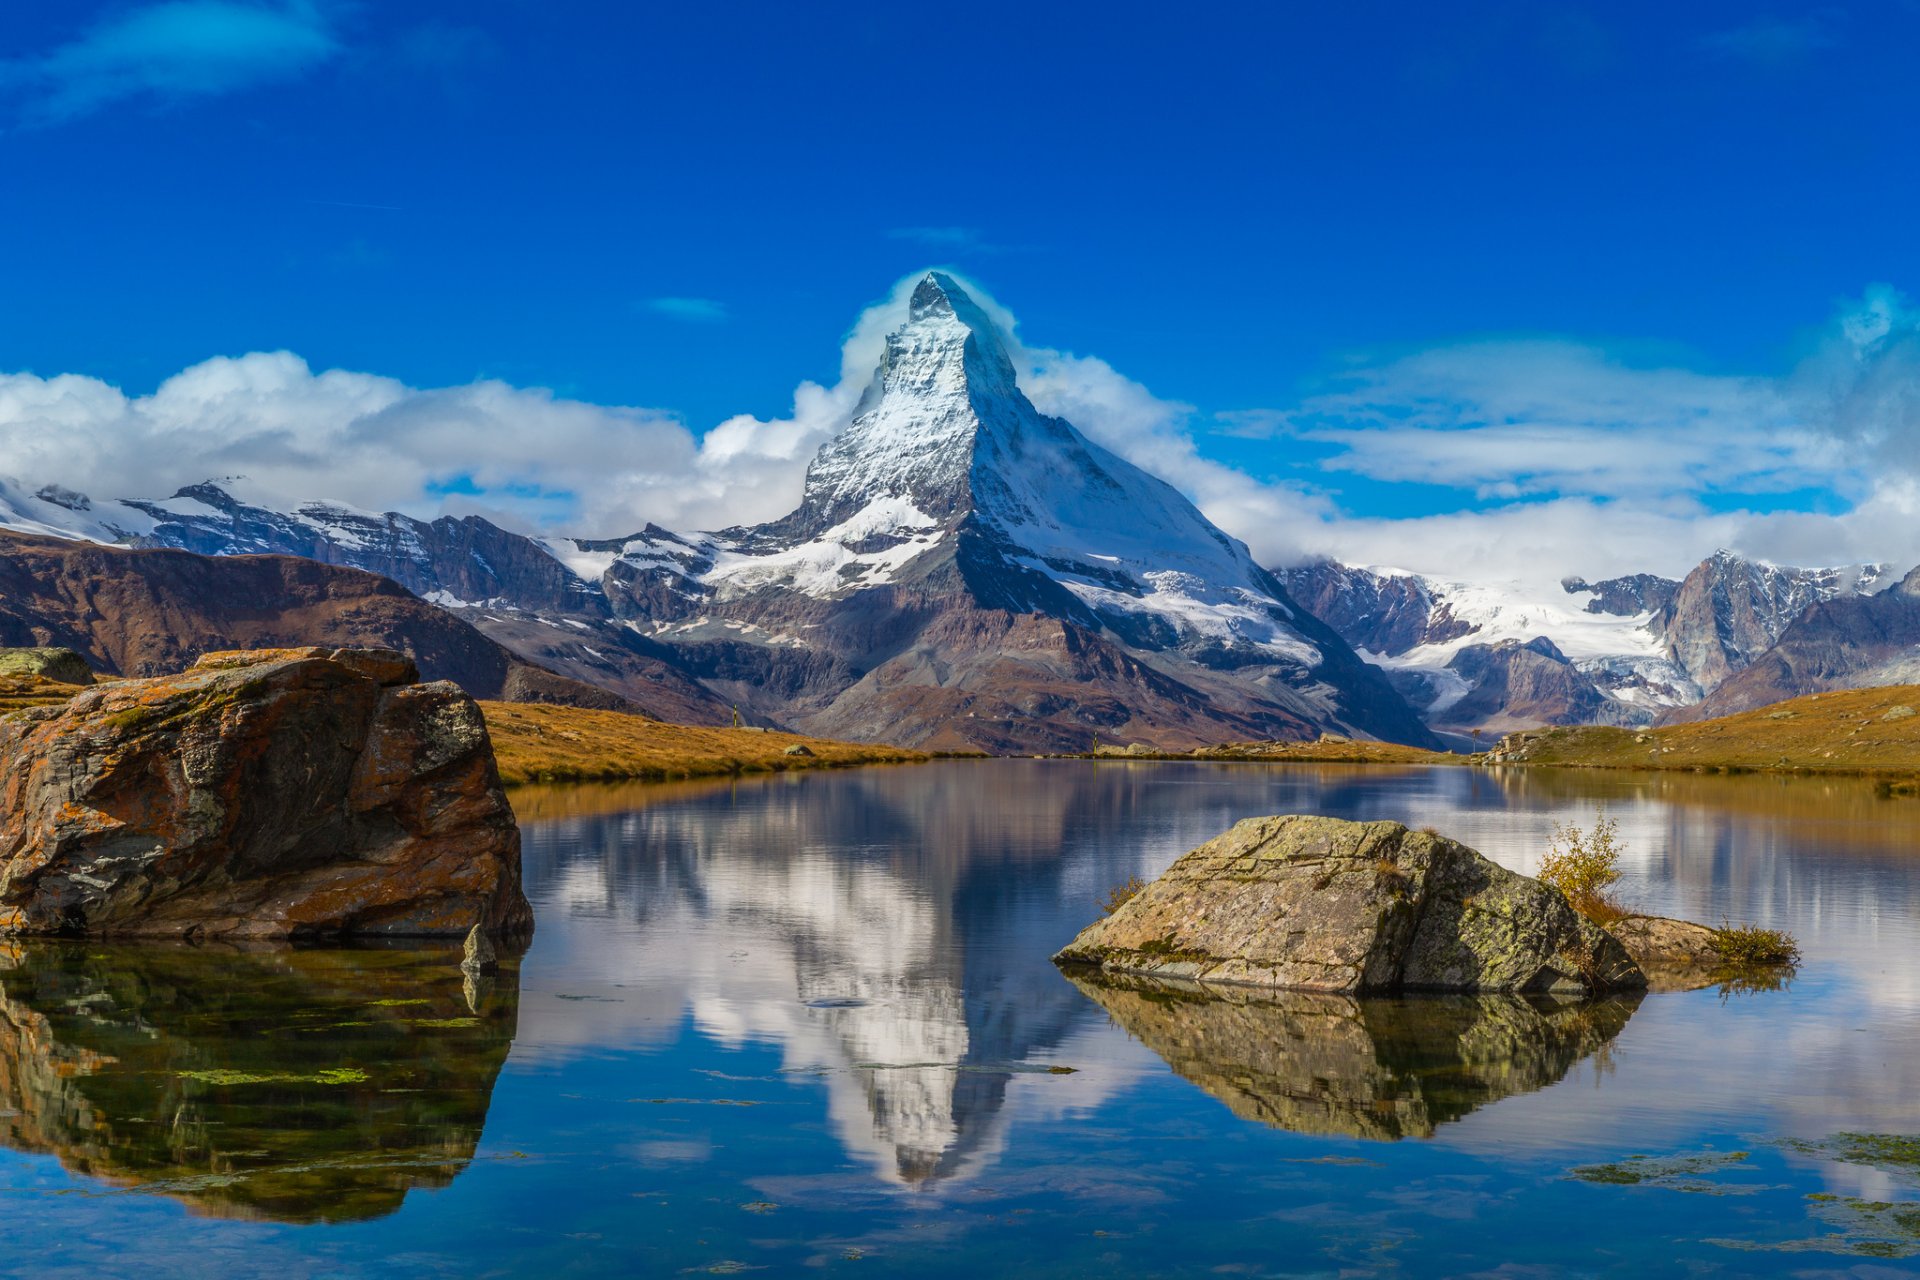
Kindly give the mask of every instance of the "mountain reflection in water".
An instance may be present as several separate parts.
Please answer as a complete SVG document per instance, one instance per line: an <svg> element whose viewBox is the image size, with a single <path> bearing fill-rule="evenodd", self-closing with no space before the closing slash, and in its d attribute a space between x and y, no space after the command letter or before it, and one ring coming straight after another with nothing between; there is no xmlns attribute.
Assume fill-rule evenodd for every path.
<svg viewBox="0 0 1920 1280"><path fill-rule="evenodd" d="M1351 998L1320 993L1269 991L1070 971L1067 977L1120 1027L1163 1058L1175 1072L1223 1102L1237 1116L1293 1132L1387 1140L1432 1136L1438 1127L1503 1098L1540 1089L1563 1078L1575 1064L1608 1048L1641 1000L1639 994L1576 1002L1497 995Z"/></svg>
<svg viewBox="0 0 1920 1280"><path fill-rule="evenodd" d="M447 1186L473 1158L495 1083L516 1032L518 961L505 957L498 978L463 980L456 951L383 949L246 951L208 947L52 942L0 943L0 1142L19 1151L54 1154L68 1168L134 1190L173 1196L204 1215L297 1222L364 1220L395 1212L411 1188Z"/></svg>

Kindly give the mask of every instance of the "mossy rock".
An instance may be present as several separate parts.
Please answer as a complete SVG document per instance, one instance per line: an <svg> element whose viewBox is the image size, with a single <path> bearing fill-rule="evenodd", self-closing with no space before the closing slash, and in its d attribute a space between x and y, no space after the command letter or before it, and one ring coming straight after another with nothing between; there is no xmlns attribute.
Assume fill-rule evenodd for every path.
<svg viewBox="0 0 1920 1280"><path fill-rule="evenodd" d="M94 674L83 658L73 650L61 647L0 648L0 676L37 676L67 685L92 685L95 681Z"/></svg>

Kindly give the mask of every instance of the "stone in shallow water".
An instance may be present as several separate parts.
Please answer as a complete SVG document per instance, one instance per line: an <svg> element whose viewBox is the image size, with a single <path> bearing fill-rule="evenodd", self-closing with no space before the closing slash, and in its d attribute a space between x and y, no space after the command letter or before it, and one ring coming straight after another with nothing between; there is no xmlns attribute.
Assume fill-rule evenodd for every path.
<svg viewBox="0 0 1920 1280"><path fill-rule="evenodd" d="M1645 977L1619 942L1577 914L1559 891L1500 867L1459 842L1388 821L1359 823L1312 816L1251 818L1180 858L1158 879L1081 933L1054 958L1061 964L1092 964L1111 971L1336 993L1386 992L1403 990L1582 994L1645 987Z"/></svg>

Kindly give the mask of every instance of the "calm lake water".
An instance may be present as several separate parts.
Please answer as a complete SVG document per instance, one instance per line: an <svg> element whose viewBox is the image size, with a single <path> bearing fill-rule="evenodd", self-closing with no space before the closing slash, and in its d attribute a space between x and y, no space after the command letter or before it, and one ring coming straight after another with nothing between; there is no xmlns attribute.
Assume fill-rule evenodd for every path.
<svg viewBox="0 0 1920 1280"><path fill-rule="evenodd" d="M983 1276L1911 1275L1920 1264L1920 1144L1920 1074L1920 801L1876 799L1865 783L1736 778L1143 763L960 762L703 786L532 793L520 797L538 937L496 980L464 986L447 949L247 953L91 944L0 947L0 1272L36 1276L574 1276L703 1274ZM1128 875L1151 875L1246 815L1295 811L1431 825L1524 872L1535 868L1555 820L1586 823L1604 803L1629 847L1623 897L1652 912L1783 926L1800 936L1806 962L1785 990L1664 994L1578 1006L1466 1000L1363 1001L1255 994L1221 1001L1073 982L1047 961Z"/></svg>

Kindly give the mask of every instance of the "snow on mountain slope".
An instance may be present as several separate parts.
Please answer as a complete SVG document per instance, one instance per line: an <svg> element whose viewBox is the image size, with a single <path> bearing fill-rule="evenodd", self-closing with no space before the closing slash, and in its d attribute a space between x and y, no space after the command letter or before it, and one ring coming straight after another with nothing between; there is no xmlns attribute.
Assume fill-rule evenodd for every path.
<svg viewBox="0 0 1920 1280"><path fill-rule="evenodd" d="M1041 414L1018 387L1015 371L994 324L951 279L933 272L915 290L907 324L889 337L884 356L847 430L823 448L809 469L802 506L790 516L762 529L632 540L620 554L635 569L669 566L725 599L775 587L829 600L892 582L907 566L946 545L963 524L989 535L1008 566L1046 579L1075 597L1089 613L1137 638L1155 632L1162 643L1203 642L1263 648L1274 658L1310 667L1321 661L1320 647L1301 636L1283 591L1241 544L1218 530L1177 490L1088 440L1065 421ZM704 569L688 564L687 549L711 556Z"/></svg>
<svg viewBox="0 0 1920 1280"><path fill-rule="evenodd" d="M0 529L26 534L115 544L142 536L151 531L152 519L137 507L118 501L95 503L88 495L54 484L34 487L10 477L0 476Z"/></svg>
<svg viewBox="0 0 1920 1280"><path fill-rule="evenodd" d="M1587 722L1639 725L1697 703L1721 682L1763 654L1808 605L1837 597L1869 593L1887 579L1885 565L1809 569L1775 566L1720 550L1680 582L1645 574L1597 583L1569 577L1556 585L1544 581L1467 582L1377 566L1351 567L1324 562L1284 571L1297 598L1323 613L1366 659L1387 671L1432 724L1454 729L1507 729L1527 723Z"/></svg>

